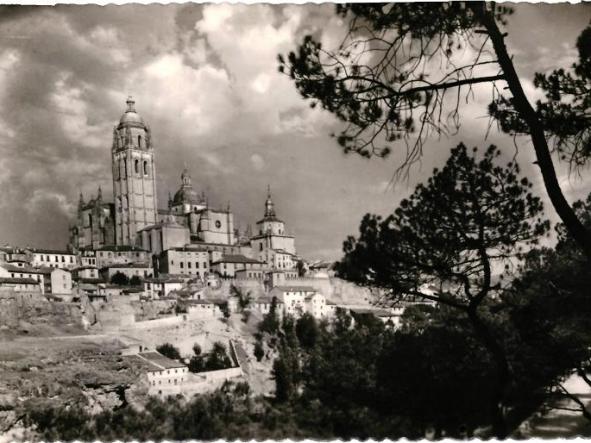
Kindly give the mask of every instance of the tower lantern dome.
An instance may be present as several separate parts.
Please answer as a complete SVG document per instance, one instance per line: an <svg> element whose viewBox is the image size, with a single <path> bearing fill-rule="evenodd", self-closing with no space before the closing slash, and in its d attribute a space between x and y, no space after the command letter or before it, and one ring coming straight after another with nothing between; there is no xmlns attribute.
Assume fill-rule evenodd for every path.
<svg viewBox="0 0 591 443"><path fill-rule="evenodd" d="M127 108L121 118L119 128L127 126L133 126L137 127L146 128L143 118L138 114L135 108L135 101L132 96L129 96L126 101Z"/></svg>

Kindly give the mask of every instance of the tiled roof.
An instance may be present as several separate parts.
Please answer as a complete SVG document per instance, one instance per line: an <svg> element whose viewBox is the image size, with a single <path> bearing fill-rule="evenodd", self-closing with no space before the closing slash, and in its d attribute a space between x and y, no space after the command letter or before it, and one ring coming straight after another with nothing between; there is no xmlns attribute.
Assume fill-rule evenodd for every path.
<svg viewBox="0 0 591 443"><path fill-rule="evenodd" d="M35 280L30 278L19 278L1 277L0 280L0 284L37 284L39 283Z"/></svg>
<svg viewBox="0 0 591 443"><path fill-rule="evenodd" d="M182 247L173 247L168 249L168 250L184 252L208 252L206 251L208 250L201 246L193 245L189 244Z"/></svg>
<svg viewBox="0 0 591 443"><path fill-rule="evenodd" d="M317 292L313 287L309 286L276 286L275 288L283 292Z"/></svg>
<svg viewBox="0 0 591 443"><path fill-rule="evenodd" d="M105 246L95 249L98 251L105 251L126 252L149 252L139 247L130 245L107 245L109 246Z"/></svg>
<svg viewBox="0 0 591 443"><path fill-rule="evenodd" d="M183 368L187 366L177 361L168 358L157 352L151 351L149 352L145 352L137 354L152 363L164 369L179 368Z"/></svg>
<svg viewBox="0 0 591 443"><path fill-rule="evenodd" d="M35 274L52 274L50 273L59 268L49 268L51 267L34 268L29 266L25 267L20 267L11 265L9 263L0 265L9 272Z"/></svg>
<svg viewBox="0 0 591 443"><path fill-rule="evenodd" d="M36 253L54 254L71 255L76 255L75 253L64 250L59 250L43 249L39 249L33 248L35 249L30 249L31 252Z"/></svg>
<svg viewBox="0 0 591 443"><path fill-rule="evenodd" d="M185 281L184 279L180 278L173 278L160 277L156 278L148 278L144 279L144 282L153 283L184 283Z"/></svg>
<svg viewBox="0 0 591 443"><path fill-rule="evenodd" d="M108 269L129 268L150 269L153 267L149 264L141 263L114 263L116 264L112 264L102 267L101 270Z"/></svg>
<svg viewBox="0 0 591 443"><path fill-rule="evenodd" d="M211 264L222 263L244 263L263 264L263 262L259 261L258 260L246 257L243 255L224 255L221 259L214 262Z"/></svg>

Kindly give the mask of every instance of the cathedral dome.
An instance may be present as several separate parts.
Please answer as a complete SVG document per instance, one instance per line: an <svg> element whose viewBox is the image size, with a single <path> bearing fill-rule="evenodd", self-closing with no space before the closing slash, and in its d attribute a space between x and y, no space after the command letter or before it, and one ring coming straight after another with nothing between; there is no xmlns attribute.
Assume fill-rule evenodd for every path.
<svg viewBox="0 0 591 443"><path fill-rule="evenodd" d="M128 108L122 116L120 120L120 126L134 126L145 127L145 123L142 117L136 112L135 107L135 100L130 96L126 101Z"/></svg>
<svg viewBox="0 0 591 443"><path fill-rule="evenodd" d="M173 198L172 202L174 206L183 204L187 203L192 204L197 204L201 203L199 196L192 188L181 187L175 194Z"/></svg>
<svg viewBox="0 0 591 443"><path fill-rule="evenodd" d="M173 206L181 205L186 203L191 204L202 204L202 199L192 187L191 179L189 175L188 170L185 168L181 176L182 184L178 191L176 192L172 201Z"/></svg>

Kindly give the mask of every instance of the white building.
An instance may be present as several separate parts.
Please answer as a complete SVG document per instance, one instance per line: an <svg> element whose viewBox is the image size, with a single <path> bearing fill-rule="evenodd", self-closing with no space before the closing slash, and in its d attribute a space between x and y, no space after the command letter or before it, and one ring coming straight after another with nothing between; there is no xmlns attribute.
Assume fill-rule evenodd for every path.
<svg viewBox="0 0 591 443"><path fill-rule="evenodd" d="M276 297L281 303L283 314L299 317L305 313L308 313L317 319L330 318L336 313L336 305L326 300L325 296L311 287L305 286L277 286L271 290L269 298L263 300L261 312L266 313L268 311L272 297Z"/></svg>
<svg viewBox="0 0 591 443"><path fill-rule="evenodd" d="M236 272L245 270L248 271L262 271L265 265L265 263L258 260L246 257L242 255L224 255L221 259L212 263L211 270L218 273L221 277L228 277L232 278L236 276ZM247 272L246 276L248 276Z"/></svg>
<svg viewBox="0 0 591 443"><path fill-rule="evenodd" d="M34 267L46 267L55 268L72 269L79 265L78 264L77 255L67 251L39 249L31 249L29 250L31 257L30 263Z"/></svg>
<svg viewBox="0 0 591 443"><path fill-rule="evenodd" d="M185 283L185 279L174 277L161 277L157 278L148 278L143 281L144 295L152 299L157 299L163 297L167 297L172 291L176 291L182 289Z"/></svg>
<svg viewBox="0 0 591 443"><path fill-rule="evenodd" d="M130 279L136 276L142 279L148 278L153 276L153 270L152 266L146 263L124 263L122 264L112 264L101 268L100 273L102 278L107 281L111 281L111 278L117 273L121 273L125 275Z"/></svg>
<svg viewBox="0 0 591 443"><path fill-rule="evenodd" d="M165 396L178 394L182 392L182 385L186 380L188 373L188 367L184 364L168 358L157 352L156 351L138 353L137 356L149 364L150 366L146 373L149 386L149 395Z"/></svg>

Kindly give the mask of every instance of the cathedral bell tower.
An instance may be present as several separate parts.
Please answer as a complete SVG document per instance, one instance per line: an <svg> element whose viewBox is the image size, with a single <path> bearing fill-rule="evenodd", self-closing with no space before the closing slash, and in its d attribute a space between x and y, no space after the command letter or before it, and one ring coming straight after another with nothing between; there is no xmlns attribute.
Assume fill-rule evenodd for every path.
<svg viewBox="0 0 591 443"><path fill-rule="evenodd" d="M113 185L115 212L115 240L117 245L137 245L137 232L149 225L156 224L157 215L155 170L153 149L150 130L135 109L135 101L130 96L127 100L127 108L118 125L114 127L112 153Z"/></svg>

